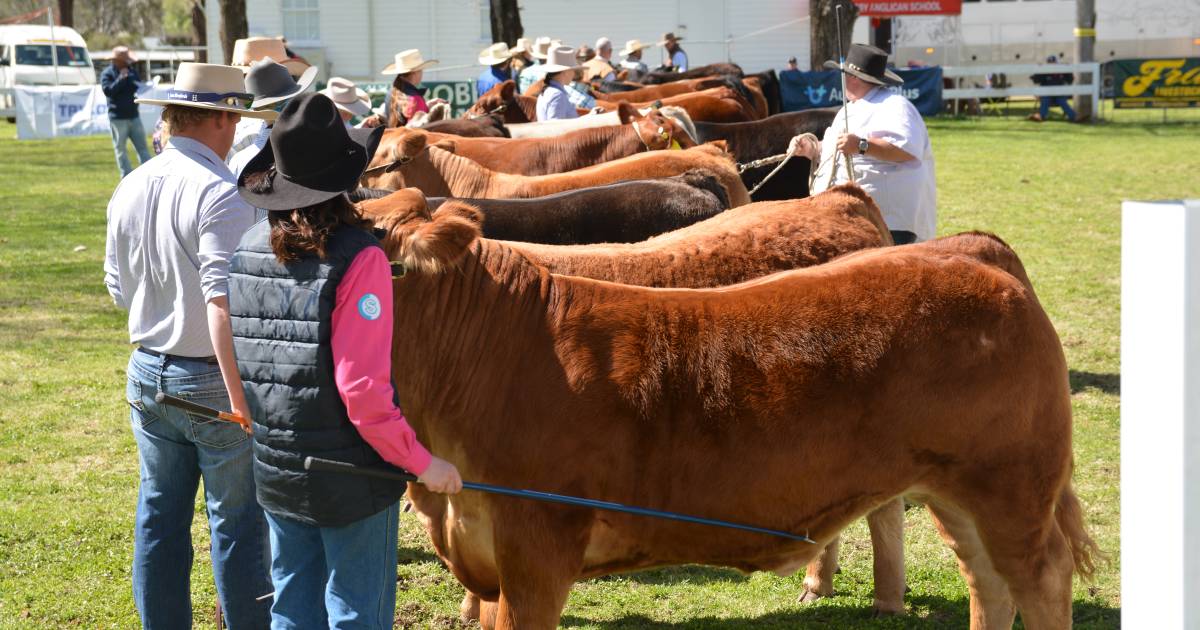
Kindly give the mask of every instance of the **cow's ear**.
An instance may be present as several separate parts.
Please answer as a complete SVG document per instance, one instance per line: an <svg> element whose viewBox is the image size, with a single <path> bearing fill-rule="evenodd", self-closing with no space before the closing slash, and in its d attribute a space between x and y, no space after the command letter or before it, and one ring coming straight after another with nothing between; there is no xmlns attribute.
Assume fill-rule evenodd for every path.
<svg viewBox="0 0 1200 630"><path fill-rule="evenodd" d="M451 139L442 139L431 146L451 153L455 153L457 145L456 141Z"/></svg>
<svg viewBox="0 0 1200 630"><path fill-rule="evenodd" d="M407 132L401 138L393 148L392 160L396 160L411 159L417 155L425 148L429 138L425 132L413 130L406 130Z"/></svg>
<svg viewBox="0 0 1200 630"><path fill-rule="evenodd" d="M628 124L633 120L639 117L639 114L635 106L628 102L623 101L618 103L617 112L621 124Z"/></svg>
<svg viewBox="0 0 1200 630"><path fill-rule="evenodd" d="M409 269L426 273L435 274L455 265L467 252L472 243L481 236L482 212L476 207L460 201L448 201L432 214L432 218L412 231L401 247L400 258Z"/></svg>
<svg viewBox="0 0 1200 630"><path fill-rule="evenodd" d="M501 87L501 96L504 101L508 101L512 99L515 93L515 83L512 81L505 81Z"/></svg>

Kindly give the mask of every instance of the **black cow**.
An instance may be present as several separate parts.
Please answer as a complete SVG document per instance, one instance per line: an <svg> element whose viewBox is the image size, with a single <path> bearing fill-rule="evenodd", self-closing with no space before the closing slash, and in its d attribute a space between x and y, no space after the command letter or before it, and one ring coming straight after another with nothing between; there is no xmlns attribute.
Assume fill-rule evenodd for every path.
<svg viewBox="0 0 1200 630"><path fill-rule="evenodd" d="M446 119L427 124L422 129L433 132L452 134L467 137L511 137L509 130L505 127L502 116L498 114L491 114L475 118Z"/></svg>
<svg viewBox="0 0 1200 630"><path fill-rule="evenodd" d="M698 168L673 177L650 180L636 180L568 191L542 197L522 199L464 199L484 212L483 235L488 238L549 244L586 244L610 242L618 243L639 242L659 234L681 228L711 217L729 208L729 200L724 188L716 177ZM384 197L395 191L360 188L350 194L354 201ZM429 211L435 210L446 201L446 197L431 197L426 200Z"/></svg>
<svg viewBox="0 0 1200 630"><path fill-rule="evenodd" d="M739 65L731 63L719 63L698 67L684 72L664 71L655 71L648 73L641 78L641 83L648 85L667 83L687 79L691 79L717 75L730 75L740 78L744 76L744 72Z"/></svg>
<svg viewBox="0 0 1200 630"><path fill-rule="evenodd" d="M795 136L807 132L822 138L837 112L837 108L827 108L777 114L761 120L735 123L695 123L699 142L725 140L729 150L740 165L766 157L786 153L790 139ZM808 197L810 161L805 158L793 157L784 168L752 196L753 201L780 200ZM741 176L747 188L751 189L766 177L778 164L772 164L744 171Z"/></svg>

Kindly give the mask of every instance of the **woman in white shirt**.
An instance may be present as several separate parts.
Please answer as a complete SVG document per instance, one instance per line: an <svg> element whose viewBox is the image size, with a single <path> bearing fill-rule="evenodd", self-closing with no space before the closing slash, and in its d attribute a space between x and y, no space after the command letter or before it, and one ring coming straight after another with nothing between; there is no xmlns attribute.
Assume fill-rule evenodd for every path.
<svg viewBox="0 0 1200 630"><path fill-rule="evenodd" d="M576 63L575 49L567 47L558 47L550 51L547 62L544 66L545 78L545 86L538 97L536 110L538 121L577 118L578 114L566 91L566 85L573 80L576 70L580 68Z"/></svg>

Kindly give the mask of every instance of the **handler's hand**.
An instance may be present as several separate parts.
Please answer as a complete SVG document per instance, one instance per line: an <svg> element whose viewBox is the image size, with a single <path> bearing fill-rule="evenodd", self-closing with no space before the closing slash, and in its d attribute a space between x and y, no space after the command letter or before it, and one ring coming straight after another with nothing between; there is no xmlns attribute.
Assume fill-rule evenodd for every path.
<svg viewBox="0 0 1200 630"><path fill-rule="evenodd" d="M361 123L362 128L372 128L380 126L384 123L382 116L375 114L364 119Z"/></svg>
<svg viewBox="0 0 1200 630"><path fill-rule="evenodd" d="M837 149L846 155L853 156L858 154L858 147L860 138L856 135L843 133L844 134L839 134L837 142Z"/></svg>
<svg viewBox="0 0 1200 630"><path fill-rule="evenodd" d="M788 153L797 157L801 157L814 160L819 156L819 146L811 137L805 136L797 136L792 138L788 148Z"/></svg>
<svg viewBox="0 0 1200 630"><path fill-rule="evenodd" d="M443 494L456 494L462 490L462 480L459 473L454 465L442 459L435 456L426 470L418 479L428 490Z"/></svg>

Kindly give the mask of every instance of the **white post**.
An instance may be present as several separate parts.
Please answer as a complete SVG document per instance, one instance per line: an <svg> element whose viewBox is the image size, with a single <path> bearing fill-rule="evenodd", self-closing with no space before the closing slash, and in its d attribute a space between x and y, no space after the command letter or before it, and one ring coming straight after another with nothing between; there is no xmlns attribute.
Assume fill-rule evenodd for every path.
<svg viewBox="0 0 1200 630"><path fill-rule="evenodd" d="M48 24L50 32L50 46L56 89L60 87L60 82L58 65L57 42L55 38L54 25L54 9L52 4L47 6L47 12ZM57 137L57 100L55 92L51 92L51 119L52 135Z"/></svg>
<svg viewBox="0 0 1200 630"><path fill-rule="evenodd" d="M1122 625L1131 628L1200 628L1200 200L1122 203L1121 394L1121 512Z"/></svg>

